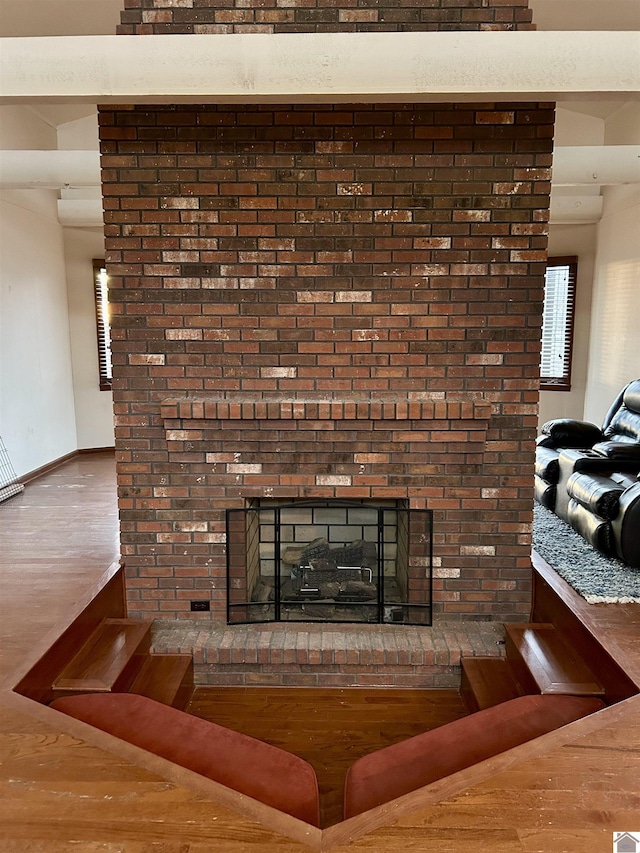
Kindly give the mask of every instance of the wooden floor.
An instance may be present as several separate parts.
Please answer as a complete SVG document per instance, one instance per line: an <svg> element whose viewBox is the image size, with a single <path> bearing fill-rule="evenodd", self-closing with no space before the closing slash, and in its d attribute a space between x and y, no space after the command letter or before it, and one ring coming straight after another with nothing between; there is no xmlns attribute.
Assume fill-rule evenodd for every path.
<svg viewBox="0 0 640 853"><path fill-rule="evenodd" d="M76 602L96 581L116 555L115 482L112 457L80 456L27 487L24 494L0 505L0 590L1 670L5 683L0 712L0 849L5 853L58 853L62 851L134 853L303 853L307 848L211 802L203 796L37 719L8 693L7 687L16 682L35 642L64 622ZM640 713L635 713L540 757L528 759L493 778L417 811L335 850L376 853L572 853L611 853L613 831L635 831L640 825ZM640 605L583 605L584 619L630 673L640 674Z"/></svg>
<svg viewBox="0 0 640 853"><path fill-rule="evenodd" d="M265 741L302 757L313 766L318 777L321 800L321 827L330 826L342 820L342 799L345 775L349 766L361 756L464 716L467 712L458 692L453 690L285 688L200 687L196 691L188 711L206 719Z"/></svg>

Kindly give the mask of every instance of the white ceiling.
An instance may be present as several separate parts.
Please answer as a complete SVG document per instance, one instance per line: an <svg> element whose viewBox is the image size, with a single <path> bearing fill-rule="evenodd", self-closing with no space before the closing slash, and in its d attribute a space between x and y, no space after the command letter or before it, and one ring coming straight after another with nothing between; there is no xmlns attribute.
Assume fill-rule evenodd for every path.
<svg viewBox="0 0 640 853"><path fill-rule="evenodd" d="M124 5L124 0L0 0L0 37L78 35L105 35L114 34L119 20L120 12Z"/></svg>
<svg viewBox="0 0 640 853"><path fill-rule="evenodd" d="M0 0L0 37L113 34L125 0ZM544 30L640 30L640 0L529 0L538 28Z"/></svg>
<svg viewBox="0 0 640 853"><path fill-rule="evenodd" d="M529 0L529 5L533 13L534 21L539 29L544 30L640 30L640 0Z"/></svg>

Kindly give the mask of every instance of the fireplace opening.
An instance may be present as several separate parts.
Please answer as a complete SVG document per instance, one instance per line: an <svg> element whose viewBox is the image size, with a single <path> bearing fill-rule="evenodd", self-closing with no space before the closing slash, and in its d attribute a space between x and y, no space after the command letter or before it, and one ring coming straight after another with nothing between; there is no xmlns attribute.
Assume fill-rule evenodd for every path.
<svg viewBox="0 0 640 853"><path fill-rule="evenodd" d="M430 625L432 616L432 514L430 510L411 509L401 500L375 503L329 500L287 502L270 499L257 499L244 508L227 510L227 618L229 623L297 621L399 623Z"/></svg>

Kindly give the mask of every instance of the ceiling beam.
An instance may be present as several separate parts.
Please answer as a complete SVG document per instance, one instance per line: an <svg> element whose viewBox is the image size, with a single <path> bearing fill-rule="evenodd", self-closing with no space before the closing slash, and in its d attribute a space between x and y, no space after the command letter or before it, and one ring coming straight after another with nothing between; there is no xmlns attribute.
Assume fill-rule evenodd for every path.
<svg viewBox="0 0 640 853"><path fill-rule="evenodd" d="M66 187L100 187L100 163L98 151L89 150L19 150L0 150L0 186L7 188L43 188L58 189ZM554 152L553 176L552 181L554 186L593 186L614 185L640 182L640 145L620 146L585 146L555 147Z"/></svg>
<svg viewBox="0 0 640 853"><path fill-rule="evenodd" d="M597 196L551 196L550 219L551 224L576 224L595 223L601 218L603 205L603 197ZM61 225L69 227L103 227L103 218L102 203L100 199L63 198L57 201L58 213L58 218Z"/></svg>
<svg viewBox="0 0 640 853"><path fill-rule="evenodd" d="M0 39L0 94L2 104L35 101L83 101L103 103L290 103L494 101L547 101L594 97L640 97L640 36L629 32L545 32L520 32L358 33L340 34L93 36Z"/></svg>
<svg viewBox="0 0 640 853"><path fill-rule="evenodd" d="M7 188L40 188L59 189L67 186L80 187L100 185L100 156L97 150L20 150L0 150L0 186Z"/></svg>
<svg viewBox="0 0 640 853"><path fill-rule="evenodd" d="M640 182L640 145L609 146L556 146L554 150L552 180L553 186L608 186Z"/></svg>

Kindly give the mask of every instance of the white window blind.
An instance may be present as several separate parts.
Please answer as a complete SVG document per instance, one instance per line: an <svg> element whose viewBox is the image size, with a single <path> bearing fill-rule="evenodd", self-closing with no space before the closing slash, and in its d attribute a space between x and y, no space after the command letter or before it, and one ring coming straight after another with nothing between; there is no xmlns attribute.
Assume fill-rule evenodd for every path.
<svg viewBox="0 0 640 853"><path fill-rule="evenodd" d="M108 297L108 278L104 261L94 260L93 264L94 274L94 288L96 315L100 390L110 390L112 386L112 369Z"/></svg>
<svg viewBox="0 0 640 853"><path fill-rule="evenodd" d="M577 258L550 258L546 269L540 370L541 374L541 387L547 389L570 390L573 331L577 269Z"/></svg>

